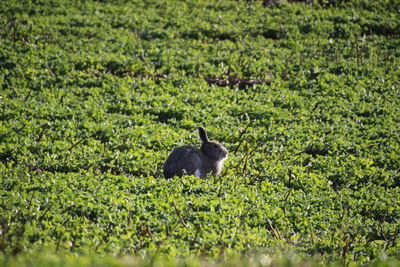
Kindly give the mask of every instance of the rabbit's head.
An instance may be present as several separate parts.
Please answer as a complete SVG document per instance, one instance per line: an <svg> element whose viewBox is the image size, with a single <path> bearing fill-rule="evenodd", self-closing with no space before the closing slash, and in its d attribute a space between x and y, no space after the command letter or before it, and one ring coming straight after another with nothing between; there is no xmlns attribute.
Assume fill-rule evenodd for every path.
<svg viewBox="0 0 400 267"><path fill-rule="evenodd" d="M204 154L213 159L219 161L227 159L228 155L228 152L226 148L221 144L215 141L210 141L208 138L206 131L203 127L199 126L201 127L197 127L197 129L199 133L200 139L201 139L203 143L201 147L201 150Z"/></svg>

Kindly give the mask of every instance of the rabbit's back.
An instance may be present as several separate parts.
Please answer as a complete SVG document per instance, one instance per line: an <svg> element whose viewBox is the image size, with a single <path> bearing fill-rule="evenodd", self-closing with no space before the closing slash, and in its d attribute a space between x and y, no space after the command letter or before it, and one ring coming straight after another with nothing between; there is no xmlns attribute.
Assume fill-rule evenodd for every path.
<svg viewBox="0 0 400 267"><path fill-rule="evenodd" d="M168 157L164 165L164 176L167 178L171 178L175 176L192 175L199 176L201 167L201 151L197 148L193 146L183 146L175 149Z"/></svg>

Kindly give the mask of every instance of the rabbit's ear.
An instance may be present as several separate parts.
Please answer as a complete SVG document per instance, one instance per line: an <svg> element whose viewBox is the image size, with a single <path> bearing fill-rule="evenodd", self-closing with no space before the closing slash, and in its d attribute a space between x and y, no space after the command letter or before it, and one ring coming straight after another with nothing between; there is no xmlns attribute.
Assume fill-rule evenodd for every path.
<svg viewBox="0 0 400 267"><path fill-rule="evenodd" d="M208 142L209 140L207 136L207 134L205 128L204 128L200 126L198 127L197 128L199 135L200 139L204 142Z"/></svg>

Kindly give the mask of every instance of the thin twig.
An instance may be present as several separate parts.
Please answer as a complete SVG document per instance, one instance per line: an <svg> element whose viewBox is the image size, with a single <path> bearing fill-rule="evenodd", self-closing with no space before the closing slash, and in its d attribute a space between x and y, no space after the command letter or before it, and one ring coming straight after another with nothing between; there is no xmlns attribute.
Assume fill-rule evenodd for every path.
<svg viewBox="0 0 400 267"><path fill-rule="evenodd" d="M189 228L189 227L186 223L182 216L181 216L180 212L176 206L174 202L172 202L173 205L177 215L179 218L182 224L187 228Z"/></svg>
<svg viewBox="0 0 400 267"><path fill-rule="evenodd" d="M24 124L21 128L17 129L13 129L18 135L26 126L26 124Z"/></svg>
<svg viewBox="0 0 400 267"><path fill-rule="evenodd" d="M57 77L56 76L53 71L47 63L46 66L53 78Z"/></svg>
<svg viewBox="0 0 400 267"><path fill-rule="evenodd" d="M293 189L294 188L290 188L290 189L284 200L284 202L286 202L291 193Z"/></svg>
<svg viewBox="0 0 400 267"><path fill-rule="evenodd" d="M46 123L42 125L42 129L37 140L37 142L41 142L39 141L41 140L43 136L45 131L45 130L50 126Z"/></svg>
<svg viewBox="0 0 400 267"><path fill-rule="evenodd" d="M93 133L92 135L86 137L86 136L81 138L80 140L75 143L69 148L68 147L69 152L71 150L86 139L92 137L93 137Z"/></svg>
<svg viewBox="0 0 400 267"><path fill-rule="evenodd" d="M46 209L43 214L39 217L38 221L41 222L51 208L52 208L53 204L50 204Z"/></svg>
<svg viewBox="0 0 400 267"><path fill-rule="evenodd" d="M237 154L236 153L239 149L241 145L245 139L245 136L244 135L248 129L254 121L250 121L250 122L241 132L237 140L241 140L238 145L233 152L233 154Z"/></svg>
<svg viewBox="0 0 400 267"><path fill-rule="evenodd" d="M24 99L24 102L27 101L30 96L32 92L32 89L30 89L28 93Z"/></svg>

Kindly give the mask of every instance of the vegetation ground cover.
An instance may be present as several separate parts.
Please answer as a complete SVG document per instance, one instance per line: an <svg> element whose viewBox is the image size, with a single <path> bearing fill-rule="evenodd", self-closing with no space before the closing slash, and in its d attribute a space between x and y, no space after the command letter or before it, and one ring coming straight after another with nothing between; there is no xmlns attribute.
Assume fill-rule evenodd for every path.
<svg viewBox="0 0 400 267"><path fill-rule="evenodd" d="M92 257L104 257L103 265L130 264L112 257L126 258L150 265L153 257L172 257L170 264L182 264L173 259L195 259L237 260L239 266L247 260L259 265L280 264L279 255L286 256L290 265L305 261L318 264L395 264L399 261L400 165L400 81L400 1L394 1L185 1L55 1L0 1L0 18L0 263L5 264L45 264L42 255L55 255L47 264L70 262L69 255L76 255L77 264L90 264ZM199 179L188 177L167 180L162 177L162 165L169 152L179 145L200 143L194 128L204 124L210 137L223 143L230 152L222 176ZM290 261L290 254L303 259Z"/></svg>

